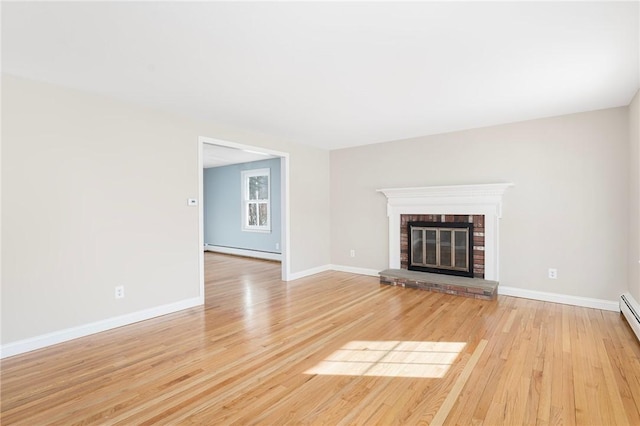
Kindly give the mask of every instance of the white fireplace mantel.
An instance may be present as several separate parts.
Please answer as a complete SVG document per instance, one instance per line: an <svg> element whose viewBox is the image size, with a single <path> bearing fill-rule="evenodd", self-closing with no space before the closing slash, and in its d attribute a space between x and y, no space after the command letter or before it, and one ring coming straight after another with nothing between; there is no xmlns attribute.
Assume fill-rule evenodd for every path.
<svg viewBox="0 0 640 426"><path fill-rule="evenodd" d="M400 215L405 214L485 215L485 279L498 281L498 266L499 220L502 216L502 197L507 188L512 187L513 183L495 183L485 184L399 188L378 189L387 197L387 212L389 219L389 268L400 269Z"/></svg>

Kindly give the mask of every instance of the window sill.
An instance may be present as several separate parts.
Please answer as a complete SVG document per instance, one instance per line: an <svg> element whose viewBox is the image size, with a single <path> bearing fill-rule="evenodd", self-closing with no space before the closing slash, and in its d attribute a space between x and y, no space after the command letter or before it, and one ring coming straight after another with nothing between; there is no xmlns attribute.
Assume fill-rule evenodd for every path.
<svg viewBox="0 0 640 426"><path fill-rule="evenodd" d="M244 232L261 233L271 233L271 229L258 229L246 228L242 228L243 233Z"/></svg>

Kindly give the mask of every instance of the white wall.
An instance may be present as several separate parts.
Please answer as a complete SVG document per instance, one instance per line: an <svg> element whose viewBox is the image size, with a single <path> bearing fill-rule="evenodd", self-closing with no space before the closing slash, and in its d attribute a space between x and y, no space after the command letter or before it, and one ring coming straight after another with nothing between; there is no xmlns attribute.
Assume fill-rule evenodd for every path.
<svg viewBox="0 0 640 426"><path fill-rule="evenodd" d="M194 121L166 113L60 87L2 75L2 345L164 305L198 297L198 209L187 205L187 198L198 196L198 136L206 136L290 153L291 273L329 264L329 209L328 152L295 143L274 140L264 136ZM114 300L115 285L124 285L126 298Z"/></svg>
<svg viewBox="0 0 640 426"><path fill-rule="evenodd" d="M628 274L629 291L636 301L640 301L640 189L640 89L635 96L629 107L629 156L630 174L629 197L630 202L629 217L629 238L628 261L629 263Z"/></svg>
<svg viewBox="0 0 640 426"><path fill-rule="evenodd" d="M507 190L504 199L504 214L500 227L500 269L501 285L539 291L610 300L616 300L627 287L626 258L628 225L628 111L625 107L565 116L346 149L331 152L331 259L333 264L380 270L388 267L388 227L385 196L375 191L379 188L511 182L516 185ZM558 269L558 280L548 280L546 270L551 267ZM356 249L356 258L349 257L349 249Z"/></svg>

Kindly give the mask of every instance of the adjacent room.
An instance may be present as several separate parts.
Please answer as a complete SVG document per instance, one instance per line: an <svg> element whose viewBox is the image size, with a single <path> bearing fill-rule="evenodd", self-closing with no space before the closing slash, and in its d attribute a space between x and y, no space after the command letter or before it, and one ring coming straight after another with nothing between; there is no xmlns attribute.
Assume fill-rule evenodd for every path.
<svg viewBox="0 0 640 426"><path fill-rule="evenodd" d="M385 2L1 2L1 251L0 420L4 425L75 424L485 424L640 424L640 2Z"/></svg>
<svg viewBox="0 0 640 426"><path fill-rule="evenodd" d="M204 248L208 251L281 261L282 257L281 241L283 233L281 208L282 204L281 163L284 159L266 153L203 143L202 164L203 170L202 187Z"/></svg>

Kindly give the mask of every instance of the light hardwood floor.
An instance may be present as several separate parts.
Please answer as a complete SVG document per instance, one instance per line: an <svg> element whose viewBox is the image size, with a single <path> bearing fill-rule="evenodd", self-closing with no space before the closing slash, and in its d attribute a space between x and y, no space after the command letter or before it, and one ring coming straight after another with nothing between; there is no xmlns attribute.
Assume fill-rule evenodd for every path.
<svg viewBox="0 0 640 426"><path fill-rule="evenodd" d="M206 306L161 317L3 360L1 398L2 424L38 425L43 424L332 424L455 424L516 425L525 424L640 425L640 345L619 313L500 296L495 303L415 290L379 285L376 278L336 272L328 272L287 283L279 281L280 267L277 263L206 253Z"/></svg>

